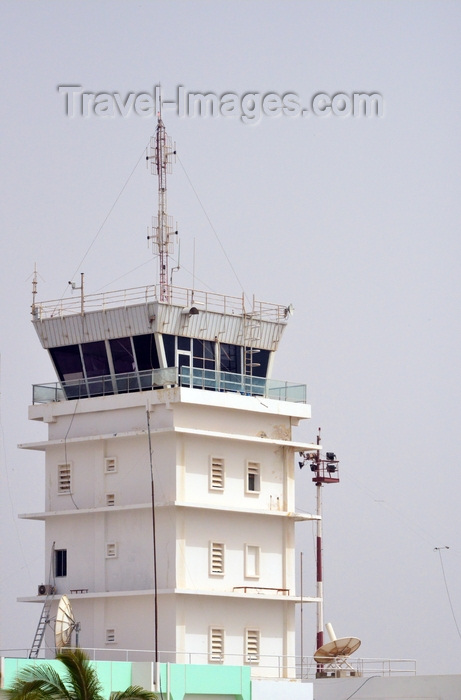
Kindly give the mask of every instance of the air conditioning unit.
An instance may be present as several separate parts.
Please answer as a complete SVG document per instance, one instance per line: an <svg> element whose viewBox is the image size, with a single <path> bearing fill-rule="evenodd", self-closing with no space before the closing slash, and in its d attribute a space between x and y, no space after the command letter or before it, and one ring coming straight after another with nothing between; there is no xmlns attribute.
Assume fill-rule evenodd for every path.
<svg viewBox="0 0 461 700"><path fill-rule="evenodd" d="M56 591L55 587L51 585L40 584L38 587L38 595L51 595L55 593Z"/></svg>

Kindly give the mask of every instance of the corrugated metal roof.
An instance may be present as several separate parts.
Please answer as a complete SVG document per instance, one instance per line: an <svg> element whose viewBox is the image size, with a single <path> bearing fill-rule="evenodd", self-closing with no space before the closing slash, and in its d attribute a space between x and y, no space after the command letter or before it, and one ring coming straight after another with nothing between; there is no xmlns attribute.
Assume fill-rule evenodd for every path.
<svg viewBox="0 0 461 700"><path fill-rule="evenodd" d="M146 334L157 332L241 345L270 350L276 350L287 320L273 320L262 319L257 315L245 315L232 312L221 312L198 309L198 313L189 315L182 306L157 302L149 302L70 315L45 318L34 318L33 323L44 348L59 347L81 343Z"/></svg>

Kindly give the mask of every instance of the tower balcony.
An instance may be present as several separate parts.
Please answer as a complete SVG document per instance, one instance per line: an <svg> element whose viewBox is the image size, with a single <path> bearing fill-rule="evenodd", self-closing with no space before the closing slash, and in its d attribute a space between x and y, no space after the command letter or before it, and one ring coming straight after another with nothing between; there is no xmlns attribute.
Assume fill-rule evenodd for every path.
<svg viewBox="0 0 461 700"><path fill-rule="evenodd" d="M235 373L183 366L179 369L175 367L83 378L51 383L33 385L33 404L54 402L154 390L177 386L211 391L236 393L244 395L297 403L307 403L307 385Z"/></svg>

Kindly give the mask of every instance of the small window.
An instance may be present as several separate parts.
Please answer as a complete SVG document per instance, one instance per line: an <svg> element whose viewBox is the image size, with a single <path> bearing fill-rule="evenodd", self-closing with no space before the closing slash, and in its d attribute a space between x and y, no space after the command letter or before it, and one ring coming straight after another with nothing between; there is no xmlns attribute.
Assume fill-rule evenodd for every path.
<svg viewBox="0 0 461 700"><path fill-rule="evenodd" d="M115 457L106 457L105 460L105 473L112 473L117 472L117 461Z"/></svg>
<svg viewBox="0 0 461 700"><path fill-rule="evenodd" d="M255 664L259 663L260 657L260 631L256 629L245 629L245 663L250 664Z"/></svg>
<svg viewBox="0 0 461 700"><path fill-rule="evenodd" d="M115 504L115 494L113 493L109 493L107 494L106 495L106 506L114 506Z"/></svg>
<svg viewBox="0 0 461 700"><path fill-rule="evenodd" d="M106 544L106 558L116 558L118 555L117 543L113 542Z"/></svg>
<svg viewBox="0 0 461 700"><path fill-rule="evenodd" d="M67 577L67 549L55 549L54 552L55 577Z"/></svg>
<svg viewBox="0 0 461 700"><path fill-rule="evenodd" d="M114 628L109 628L111 629L106 629L106 644L111 644L116 643L116 633Z"/></svg>
<svg viewBox="0 0 461 700"><path fill-rule="evenodd" d="M58 464L58 494L71 494L71 464L66 463L64 464Z"/></svg>
<svg viewBox="0 0 461 700"><path fill-rule="evenodd" d="M246 491L249 493L260 493L260 462L248 461L247 464L247 484Z"/></svg>
<svg viewBox="0 0 461 700"><path fill-rule="evenodd" d="M245 544L245 578L259 578L260 574L260 547L258 546Z"/></svg>
<svg viewBox="0 0 461 700"><path fill-rule="evenodd" d="M225 547L224 543L210 542L209 567L209 571L210 575L224 575L224 559Z"/></svg>
<svg viewBox="0 0 461 700"><path fill-rule="evenodd" d="M209 629L209 661L213 663L224 663L224 628L213 628L215 627Z"/></svg>
<svg viewBox="0 0 461 700"><path fill-rule="evenodd" d="M210 457L210 473L209 488L212 490L218 490L222 491L224 488L224 459L219 457Z"/></svg>

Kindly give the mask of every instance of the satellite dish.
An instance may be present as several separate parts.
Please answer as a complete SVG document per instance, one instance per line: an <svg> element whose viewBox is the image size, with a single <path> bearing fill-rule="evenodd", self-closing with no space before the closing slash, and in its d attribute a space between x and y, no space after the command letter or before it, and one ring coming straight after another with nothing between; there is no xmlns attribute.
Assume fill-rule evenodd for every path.
<svg viewBox="0 0 461 700"><path fill-rule="evenodd" d="M62 595L59 601L56 617L55 626L55 646L57 651L60 651L62 648L70 645L72 632L77 628L78 624L75 620L69 599L66 595Z"/></svg>
<svg viewBox="0 0 461 700"><path fill-rule="evenodd" d="M346 638L340 638L325 644L316 651L314 655L314 660L318 663L323 664L345 659L357 650L361 644L361 640L355 637L348 637Z"/></svg>
<svg viewBox="0 0 461 700"><path fill-rule="evenodd" d="M314 654L314 660L318 663L332 665L337 664L341 665L347 658L359 648L361 644L361 640L355 637L336 638L333 628L331 623L327 623L326 628L331 641L321 646Z"/></svg>

